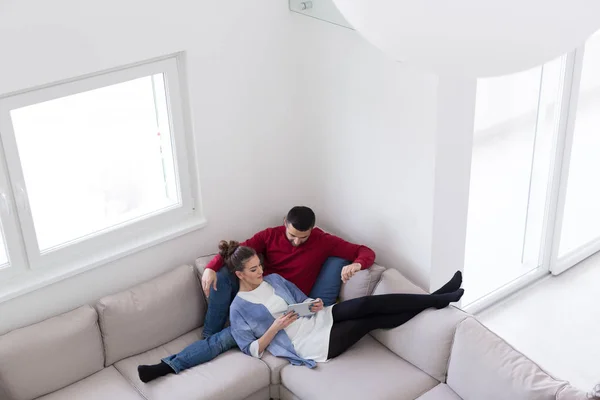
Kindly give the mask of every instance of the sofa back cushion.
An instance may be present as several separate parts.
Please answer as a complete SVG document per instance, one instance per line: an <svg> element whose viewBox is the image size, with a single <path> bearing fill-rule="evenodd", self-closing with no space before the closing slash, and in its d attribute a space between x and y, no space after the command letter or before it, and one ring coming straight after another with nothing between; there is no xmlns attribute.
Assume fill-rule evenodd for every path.
<svg viewBox="0 0 600 400"><path fill-rule="evenodd" d="M377 264L373 264L370 268L359 271L347 282L342 284L340 294L340 300L344 301L360 297L371 295L379 282L380 282L382 275L386 268Z"/></svg>
<svg viewBox="0 0 600 400"><path fill-rule="evenodd" d="M209 262L214 258L216 254L211 254L213 255L204 256L200 257L195 260L195 266L198 271L200 277L203 274L205 269Z"/></svg>
<svg viewBox="0 0 600 400"><path fill-rule="evenodd" d="M427 294L427 292L409 280L397 270L392 268L389 268L384 270L378 283L372 293L375 295L391 293Z"/></svg>
<svg viewBox="0 0 600 400"><path fill-rule="evenodd" d="M101 337L97 322L97 312L91 307L87 305L75 310L8 333L0 337L0 399L5 400L30 400L62 388L102 370L104 366L104 358Z"/></svg>
<svg viewBox="0 0 600 400"><path fill-rule="evenodd" d="M544 371L537 365L470 316L458 325L450 358L447 381L448 385L463 399L510 400L556 400L557 393L568 384L563 381L557 381Z"/></svg>
<svg viewBox="0 0 600 400"><path fill-rule="evenodd" d="M122 359L157 347L203 325L206 306L198 277L192 266L184 265L151 280L119 293L104 297L96 303L105 351L105 365L108 366Z"/></svg>

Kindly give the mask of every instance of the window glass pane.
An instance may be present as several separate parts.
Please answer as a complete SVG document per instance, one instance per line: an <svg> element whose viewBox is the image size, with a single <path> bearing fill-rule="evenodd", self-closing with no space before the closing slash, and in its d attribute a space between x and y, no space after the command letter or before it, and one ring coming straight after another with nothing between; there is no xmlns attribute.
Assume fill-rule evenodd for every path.
<svg viewBox="0 0 600 400"><path fill-rule="evenodd" d="M0 229L0 269L4 268L9 266L8 259L5 242L3 233Z"/></svg>
<svg viewBox="0 0 600 400"><path fill-rule="evenodd" d="M559 257L563 256L600 238L600 186L598 182L598 174L600 170L600 34L597 33L586 43L584 57L582 76L580 85L569 171L569 175L559 251Z"/></svg>
<svg viewBox="0 0 600 400"><path fill-rule="evenodd" d="M178 188L174 179L176 175L171 149L171 133L169 129L166 95L163 74L157 74L13 110L11 116L38 242L42 251L147 215L167 207L179 204Z"/></svg>
<svg viewBox="0 0 600 400"><path fill-rule="evenodd" d="M473 302L538 267L551 152L554 135L554 114L556 107L561 61L557 60L542 67L507 76L479 79L477 90L465 259L465 286L470 288L463 299L465 305Z"/></svg>

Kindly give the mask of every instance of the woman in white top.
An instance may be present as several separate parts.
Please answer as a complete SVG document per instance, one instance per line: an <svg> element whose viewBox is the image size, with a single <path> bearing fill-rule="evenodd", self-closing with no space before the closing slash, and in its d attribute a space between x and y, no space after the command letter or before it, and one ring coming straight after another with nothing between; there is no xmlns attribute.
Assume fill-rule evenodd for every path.
<svg viewBox="0 0 600 400"><path fill-rule="evenodd" d="M460 299L465 291L461 289L462 277L458 271L449 282L433 294L389 294L363 297L342 302L325 308L321 299L310 299L293 284L276 274L263 276L262 262L252 248L241 246L236 242L222 241L219 245L220 253L230 270L239 279L240 289L231 306L230 315L232 334L242 351L255 357L261 357L266 348L274 355L286 358L293 364L314 367L316 362L324 362L340 355L373 329L387 329L399 326L427 308L443 308ZM300 317L294 312L286 313L290 303L310 302L311 316Z"/></svg>

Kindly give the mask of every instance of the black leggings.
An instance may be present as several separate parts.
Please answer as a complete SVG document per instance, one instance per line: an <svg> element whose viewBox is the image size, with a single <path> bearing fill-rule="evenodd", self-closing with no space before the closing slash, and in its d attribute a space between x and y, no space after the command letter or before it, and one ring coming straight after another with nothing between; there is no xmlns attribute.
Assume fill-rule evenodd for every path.
<svg viewBox="0 0 600 400"><path fill-rule="evenodd" d="M337 357L357 342L368 333L376 329L389 329L394 328L406 322L424 310L432 307L443 308L453 301L455 296L451 294L391 294L368 296L345 301L333 306L333 325L330 333L328 359Z"/></svg>

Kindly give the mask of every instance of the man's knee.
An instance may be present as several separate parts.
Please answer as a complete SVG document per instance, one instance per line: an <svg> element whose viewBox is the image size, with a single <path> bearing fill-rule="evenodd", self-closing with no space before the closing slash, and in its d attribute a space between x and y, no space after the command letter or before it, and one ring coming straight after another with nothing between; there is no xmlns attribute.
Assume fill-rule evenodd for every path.
<svg viewBox="0 0 600 400"><path fill-rule="evenodd" d="M323 265L320 273L315 284L310 293L310 297L317 298L317 297L321 298L326 306L335 304L341 288L341 272L344 266L349 264L349 261L336 257L329 257Z"/></svg>
<svg viewBox="0 0 600 400"><path fill-rule="evenodd" d="M217 273L217 280L216 287L217 297L221 294L226 294L224 293L230 294L234 288L234 284L233 279L235 278L231 275L226 267L222 267ZM214 287L211 287L211 296L213 296L214 291L215 293Z"/></svg>
<svg viewBox="0 0 600 400"><path fill-rule="evenodd" d="M217 284L224 284L231 285L232 279L232 274L231 274L226 266L223 266L217 273Z"/></svg>

